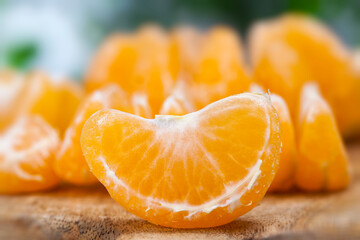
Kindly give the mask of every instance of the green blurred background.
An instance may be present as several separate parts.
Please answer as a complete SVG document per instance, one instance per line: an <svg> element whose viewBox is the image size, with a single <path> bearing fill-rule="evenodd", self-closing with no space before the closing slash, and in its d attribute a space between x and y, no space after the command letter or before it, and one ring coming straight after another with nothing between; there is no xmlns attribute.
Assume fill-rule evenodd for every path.
<svg viewBox="0 0 360 240"><path fill-rule="evenodd" d="M132 30L147 22L157 23L166 28L179 24L191 24L201 28L206 28L215 24L226 24L232 26L245 38L249 27L257 20L276 16L286 12L298 12L307 13L324 21L338 34L349 47L354 48L360 44L360 0L247 0L120 0L52 0L0 0L0 68L9 67L25 71L35 68L39 68L57 75L68 75L80 80L92 54L103 39L112 32L119 30Z"/></svg>

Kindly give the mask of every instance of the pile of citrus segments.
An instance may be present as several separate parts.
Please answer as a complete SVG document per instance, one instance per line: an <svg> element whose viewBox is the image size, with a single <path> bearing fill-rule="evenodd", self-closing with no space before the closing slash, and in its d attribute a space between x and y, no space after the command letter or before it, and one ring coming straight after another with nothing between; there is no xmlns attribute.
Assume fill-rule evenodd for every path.
<svg viewBox="0 0 360 240"><path fill-rule="evenodd" d="M98 49L85 75L84 84L79 85L68 79L54 78L43 72L35 71L25 75L12 71L1 71L0 79L0 194L17 194L52 189L62 182L82 186L101 182L116 201L128 211L155 224L178 228L212 227L228 223L254 208L268 191L275 192L301 191L310 192L336 191L346 188L350 182L349 164L342 138L353 137L360 134L360 59L356 51L348 49L331 30L316 20L304 15L287 14L274 19L256 23L252 28L245 49L237 33L227 27L219 26L203 31L188 27L179 27L166 31L157 26L149 25L130 33L120 33L110 36Z"/></svg>

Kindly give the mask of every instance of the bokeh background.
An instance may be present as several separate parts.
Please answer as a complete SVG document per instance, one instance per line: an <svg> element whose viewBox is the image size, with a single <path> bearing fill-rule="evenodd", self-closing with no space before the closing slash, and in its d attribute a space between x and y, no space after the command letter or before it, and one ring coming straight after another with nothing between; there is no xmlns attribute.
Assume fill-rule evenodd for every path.
<svg viewBox="0 0 360 240"><path fill-rule="evenodd" d="M166 28L179 24L191 24L203 29L216 24L227 24L236 29L245 40L247 31L254 21L275 16L285 12L298 12L307 13L320 19L329 25L343 40L346 44L352 47L360 46L360 0L215 0L56 0L0 0L0 68L10 67L23 71L36 68L45 70L55 75L68 75L81 82L83 73L94 51L101 41L109 34L115 31L132 30L145 23L157 23Z"/></svg>

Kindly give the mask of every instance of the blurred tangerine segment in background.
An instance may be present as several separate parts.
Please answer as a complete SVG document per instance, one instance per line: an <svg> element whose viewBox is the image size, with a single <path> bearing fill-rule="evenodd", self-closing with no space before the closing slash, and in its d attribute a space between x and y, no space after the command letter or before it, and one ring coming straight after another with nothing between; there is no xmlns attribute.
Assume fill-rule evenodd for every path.
<svg viewBox="0 0 360 240"><path fill-rule="evenodd" d="M17 113L18 106L17 105L19 102L21 97L22 89L24 86L24 76L19 73L13 71L7 70L9 71L2 70L0 73L0 132L8 126L15 120Z"/></svg>
<svg viewBox="0 0 360 240"><path fill-rule="evenodd" d="M240 40L235 32L229 28L220 26L211 29L206 35L201 47L196 54L196 59L190 73L190 77L191 89L196 108L199 109L210 103L231 95L237 94L241 92L245 91L249 88L250 80L247 75L247 70L243 58L244 53Z"/></svg>
<svg viewBox="0 0 360 240"><path fill-rule="evenodd" d="M178 79L177 83L172 92L171 95L166 98L161 107L160 112L161 115L184 115L188 113L194 112L196 110L193 102L193 98L191 95L191 91L190 91L188 82L182 79Z"/></svg>
<svg viewBox="0 0 360 240"><path fill-rule="evenodd" d="M127 93L142 92L146 94L153 113L157 113L160 109L162 103L168 94L170 93L174 83L170 70L170 48L168 36L161 28L153 25L147 25L138 30L135 34L121 35L114 36L108 40L95 56L89 70L85 81L87 89L91 91L107 83L112 82L118 83Z"/></svg>
<svg viewBox="0 0 360 240"><path fill-rule="evenodd" d="M296 174L296 183L299 188L309 191L331 191L345 188L349 183L349 169L346 152L331 109L327 102L322 96L316 83L306 83L302 89L298 117L297 138L297 142L299 157L299 162Z"/></svg>
<svg viewBox="0 0 360 240"><path fill-rule="evenodd" d="M134 38L131 34L114 34L106 39L95 54L89 67L85 80L85 87L87 92L91 92L109 83L114 83L121 84L119 83L130 81L134 73L136 64L138 58L138 54L136 50ZM131 92L129 88L124 90Z"/></svg>
<svg viewBox="0 0 360 240"><path fill-rule="evenodd" d="M282 137L282 144L280 158L279 169L268 191L277 192L281 192L289 190L293 187L294 183L295 176L295 172L297 165L297 155L295 139L295 132L293 124L288 107L286 103L283 98L276 94L270 94L271 102L275 108L279 117L281 129ZM250 92L264 92L263 88L260 85L252 83L250 86Z"/></svg>
<svg viewBox="0 0 360 240"><path fill-rule="evenodd" d="M357 95L360 89L354 89L355 83L352 69L351 58L351 54L336 35L331 32L326 26L316 20L304 15L288 14L275 19L261 22L255 25L251 32L249 41L250 47L250 56L254 72L254 79L265 87L278 94L284 97L288 103L293 116L295 116L300 92L302 86L305 82L312 81L316 81L319 85L325 97L333 108L341 131L345 134L349 134L354 127L360 124L359 114L353 110L355 106L359 106L360 102L354 102L352 96Z"/></svg>
<svg viewBox="0 0 360 240"><path fill-rule="evenodd" d="M21 97L18 104L18 116L30 114L40 115L42 117L51 125L58 130L61 136L62 136L69 124L83 96L82 88L72 81L62 78L52 78L41 72L35 72L28 75L25 79L25 85L22 90Z"/></svg>
<svg viewBox="0 0 360 240"><path fill-rule="evenodd" d="M50 189L58 184L58 178L53 169L53 163L58 146L60 141L57 132L39 116L26 116L18 119L3 132L0 136L0 193L5 194L9 194L22 193Z"/></svg>
<svg viewBox="0 0 360 240"><path fill-rule="evenodd" d="M79 107L71 124L66 132L55 162L55 169L57 174L65 181L78 185L85 185L97 182L97 180L89 170L89 168L83 156L80 144L80 138L83 126L88 118L97 111L103 109L116 109L127 112L132 112L132 108L129 94L124 91L117 85L113 83L114 84L109 84L95 91L85 98Z"/></svg>
<svg viewBox="0 0 360 240"><path fill-rule="evenodd" d="M211 104L199 111L183 116L169 116L159 115L154 119L146 119L115 110L102 110L91 116L84 126L81 138L81 146L91 170L106 188L114 199L127 210L153 223L165 226L180 228L193 228L217 226L230 222L255 207L265 194L273 179L278 168L281 141L279 119L268 98L263 95L245 93L223 99Z"/></svg>
<svg viewBox="0 0 360 240"><path fill-rule="evenodd" d="M203 46L204 40L204 33L192 27L188 26L179 26L174 29L170 34L170 70L174 80L185 80L189 81L189 74L194 72L196 63L200 50Z"/></svg>

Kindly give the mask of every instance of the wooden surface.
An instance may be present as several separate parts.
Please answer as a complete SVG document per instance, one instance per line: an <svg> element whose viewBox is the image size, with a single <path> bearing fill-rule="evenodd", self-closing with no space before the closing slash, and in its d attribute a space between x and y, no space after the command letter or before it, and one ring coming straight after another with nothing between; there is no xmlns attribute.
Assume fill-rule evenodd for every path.
<svg viewBox="0 0 360 240"><path fill-rule="evenodd" d="M149 223L127 212L112 200L101 185L88 188L78 188L63 186L51 192L19 196L0 196L0 239L198 239L329 239L360 239L360 143L348 146L353 174L353 180L351 186L345 191L329 194L304 194L298 193L266 196L260 205L247 214L233 222L224 226L209 229L179 230L161 227Z"/></svg>

